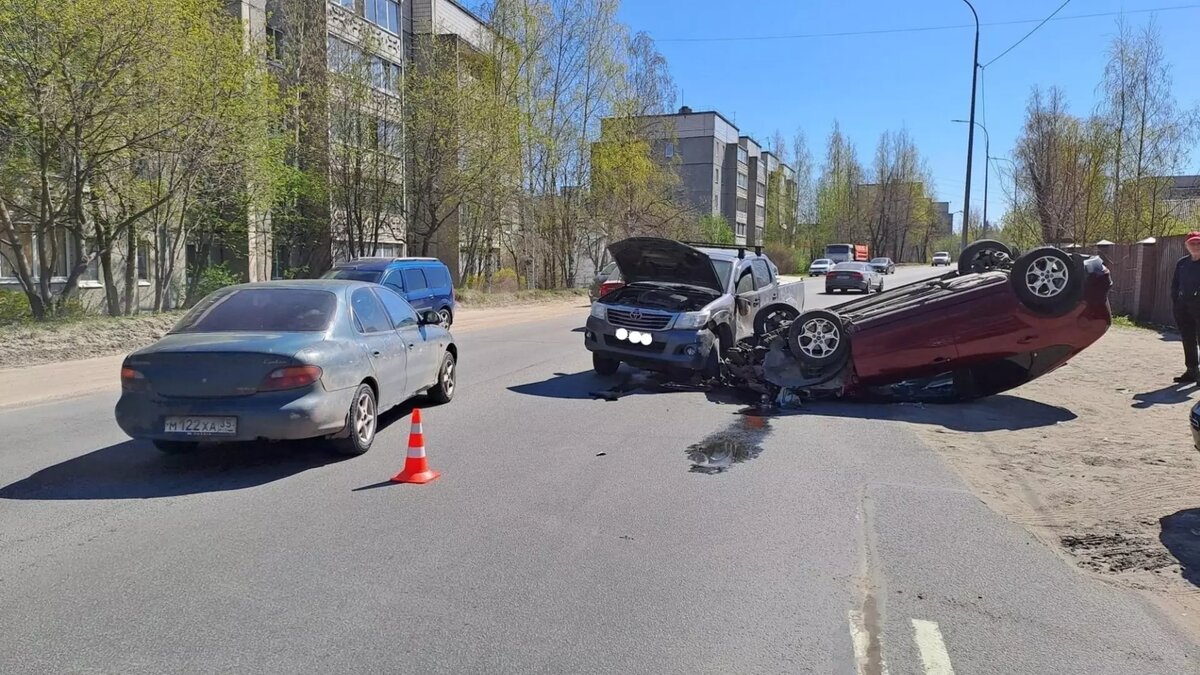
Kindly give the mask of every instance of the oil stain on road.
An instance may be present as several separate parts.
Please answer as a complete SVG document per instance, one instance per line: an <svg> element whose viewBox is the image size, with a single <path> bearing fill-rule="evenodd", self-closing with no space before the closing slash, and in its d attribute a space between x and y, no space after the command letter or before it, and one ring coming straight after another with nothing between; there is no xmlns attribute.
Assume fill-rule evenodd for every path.
<svg viewBox="0 0 1200 675"><path fill-rule="evenodd" d="M771 431L768 418L760 415L746 414L739 414L734 422L727 428L712 434L687 449L686 454L691 463L690 472L713 475L726 472L735 464L741 463L757 458L762 450L761 443Z"/></svg>

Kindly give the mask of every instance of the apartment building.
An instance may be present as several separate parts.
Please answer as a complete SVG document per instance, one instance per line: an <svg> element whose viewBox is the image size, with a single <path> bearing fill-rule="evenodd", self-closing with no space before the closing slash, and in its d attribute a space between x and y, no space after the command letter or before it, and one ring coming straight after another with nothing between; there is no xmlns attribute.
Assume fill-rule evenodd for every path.
<svg viewBox="0 0 1200 675"><path fill-rule="evenodd" d="M721 215L733 231L737 244L751 244L760 243L766 216L768 171L760 144L748 136L741 135L736 125L718 111L695 111L685 105L675 113L642 117L635 120L636 132L649 141L660 161L673 163L680 177L682 198L694 209L696 217L707 215ZM601 120L601 143L605 136L608 120Z"/></svg>
<svg viewBox="0 0 1200 675"><path fill-rule="evenodd" d="M324 78L364 59L369 63L373 89L372 99L362 112L378 130L378 137L394 139L397 167L381 178L399 187L400 198L392 200L383 211L376 256L405 256L413 249L406 221L409 199L403 188L407 172L402 157L404 103L401 88L408 70L429 65L415 63L414 42L418 35L434 35L455 42L461 49L486 51L492 36L484 21L455 0L230 0L228 9L242 20L249 38L267 36L273 46L272 65L281 66L285 50L321 48L325 55L324 67L303 77ZM274 245L269 218L264 215L251 224L244 269L250 281L279 277L292 261L293 253ZM458 278L459 268L458 220L456 216L440 229L429 254L443 259ZM307 144L319 156L314 162L336 175L339 162L337 143L348 141L338 138L338 129L317 130ZM347 242L337 234L348 215L335 197L327 207L331 230L328 241L318 242L320 248L327 249L326 262L348 257ZM325 35L324 45L300 45L293 27L302 25L309 35Z"/></svg>

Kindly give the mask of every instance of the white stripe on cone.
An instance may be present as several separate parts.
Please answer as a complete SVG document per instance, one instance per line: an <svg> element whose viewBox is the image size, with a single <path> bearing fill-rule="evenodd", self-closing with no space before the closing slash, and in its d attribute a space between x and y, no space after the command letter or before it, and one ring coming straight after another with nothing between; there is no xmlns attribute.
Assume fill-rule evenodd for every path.
<svg viewBox="0 0 1200 675"><path fill-rule="evenodd" d="M426 456L424 445L417 447L409 447L407 456L411 458L421 458Z"/></svg>

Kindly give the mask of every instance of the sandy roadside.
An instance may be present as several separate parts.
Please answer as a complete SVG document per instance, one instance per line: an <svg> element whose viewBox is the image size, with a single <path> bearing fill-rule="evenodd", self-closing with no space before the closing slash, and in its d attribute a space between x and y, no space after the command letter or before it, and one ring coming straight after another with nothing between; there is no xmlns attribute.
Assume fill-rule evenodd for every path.
<svg viewBox="0 0 1200 675"><path fill-rule="evenodd" d="M945 409L954 421L935 411L915 411L914 417L929 416L914 425L933 448L938 448L971 487L992 508L1020 524L1086 572L1105 581L1143 592L1200 641L1200 454L1193 448L1187 415L1200 390L1194 386L1172 386L1171 378L1181 371L1182 353L1174 337L1139 329L1113 328L1103 339L1061 369L1006 395Z"/></svg>
<svg viewBox="0 0 1200 675"><path fill-rule="evenodd" d="M81 360L62 360L17 368L0 369L0 409L32 405L105 391L116 391L119 387L118 372L125 353L150 343L166 332L172 323L164 323L160 330L139 336L116 354ZM508 307L462 308L456 317L452 330L457 335L487 328L513 325L577 313L582 323L586 315L586 298L573 298L568 300Z"/></svg>

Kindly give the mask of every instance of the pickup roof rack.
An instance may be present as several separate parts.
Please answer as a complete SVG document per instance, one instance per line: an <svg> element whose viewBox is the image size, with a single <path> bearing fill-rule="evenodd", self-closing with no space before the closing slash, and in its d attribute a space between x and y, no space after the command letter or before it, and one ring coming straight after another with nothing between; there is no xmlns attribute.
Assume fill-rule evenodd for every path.
<svg viewBox="0 0 1200 675"><path fill-rule="evenodd" d="M712 248L730 250L738 250L738 258L744 258L748 247L746 245L730 244L723 244L702 242L683 241L680 242L695 247ZM763 256L763 249L762 245L755 245L753 248L756 255Z"/></svg>

